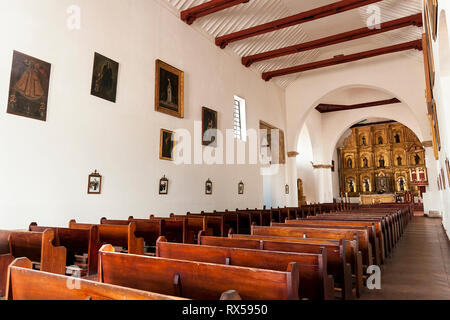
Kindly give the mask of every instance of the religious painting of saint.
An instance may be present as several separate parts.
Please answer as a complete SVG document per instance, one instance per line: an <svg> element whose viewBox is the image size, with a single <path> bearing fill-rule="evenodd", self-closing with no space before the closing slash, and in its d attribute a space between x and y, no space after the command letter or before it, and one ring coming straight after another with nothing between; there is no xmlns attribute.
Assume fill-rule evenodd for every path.
<svg viewBox="0 0 450 320"><path fill-rule="evenodd" d="M173 156L173 152L175 144L174 139L174 132L168 130L162 129L161 128L160 139L160 159L172 161L174 159Z"/></svg>
<svg viewBox="0 0 450 320"><path fill-rule="evenodd" d="M26 117L43 121L46 121L47 111L47 103L48 99L51 64L16 51L14 51L10 81L9 98L8 97L7 113Z"/></svg>
<svg viewBox="0 0 450 320"><path fill-rule="evenodd" d="M168 193L169 180L167 179L165 175L160 179L159 186L159 194L162 195L167 195Z"/></svg>
<svg viewBox="0 0 450 320"><path fill-rule="evenodd" d="M155 99L155 110L164 113L180 118L184 118L184 72L159 60L156 60L156 77L155 84L156 82Z"/></svg>
<svg viewBox="0 0 450 320"><path fill-rule="evenodd" d="M97 53L95 53L94 58L93 74L92 79L91 90L91 94L98 97L115 103L116 99L118 79L119 63L112 60Z"/></svg>
<svg viewBox="0 0 450 320"><path fill-rule="evenodd" d="M205 184L205 194L208 195L212 195L213 191L212 192L213 188L212 180L208 179Z"/></svg>
<svg viewBox="0 0 450 320"><path fill-rule="evenodd" d="M218 113L215 111L205 107L203 107L202 110L202 145L207 146L213 147L217 147L217 143L216 136L217 138L218 118Z"/></svg>

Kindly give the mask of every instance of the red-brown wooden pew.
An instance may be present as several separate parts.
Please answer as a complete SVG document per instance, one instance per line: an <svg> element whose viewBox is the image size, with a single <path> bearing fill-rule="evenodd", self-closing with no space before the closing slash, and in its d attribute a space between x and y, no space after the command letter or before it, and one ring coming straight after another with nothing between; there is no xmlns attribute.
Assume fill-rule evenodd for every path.
<svg viewBox="0 0 450 320"><path fill-rule="evenodd" d="M100 251L99 256L99 265L98 282L112 284L142 290L183 297L191 299L208 300L218 300L224 292L235 289L243 300L298 300L298 288L299 284L298 273L298 267L296 263L290 263L286 271L279 271L188 261L137 255L116 253L111 245L104 245Z"/></svg>
<svg viewBox="0 0 450 320"><path fill-rule="evenodd" d="M327 274L327 262L326 247L319 248L318 252L311 253L268 251L218 246L211 246L171 243L167 242L165 238L161 237L157 242L156 255L158 257L171 259L195 261L239 266L264 269L283 271L287 270L289 263L294 262L298 264L299 278L299 297L304 299L315 300L330 300L334 299L334 286L333 277Z"/></svg>

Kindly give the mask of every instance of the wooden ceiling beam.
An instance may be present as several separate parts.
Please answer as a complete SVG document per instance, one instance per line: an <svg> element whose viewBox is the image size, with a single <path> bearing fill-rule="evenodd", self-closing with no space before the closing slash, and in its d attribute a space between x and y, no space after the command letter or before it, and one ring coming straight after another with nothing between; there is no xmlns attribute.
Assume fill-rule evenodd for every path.
<svg viewBox="0 0 450 320"><path fill-rule="evenodd" d="M223 49L230 43L233 42L238 41L285 28L319 19L368 5L382 1L383 0L342 0L337 2L314 9L301 13L257 26L222 36L216 38L215 43Z"/></svg>
<svg viewBox="0 0 450 320"><path fill-rule="evenodd" d="M251 0L212 0L202 4L185 10L181 12L181 20L185 21L189 25L194 24L195 20L199 18L216 12L221 11L234 6L244 3L247 3Z"/></svg>
<svg viewBox="0 0 450 320"><path fill-rule="evenodd" d="M414 49L419 50L423 50L422 40L416 40L408 42L390 46L372 50L349 55L338 56L334 58L324 60L301 65L273 71L263 73L262 78L266 81L268 81L275 77L298 73L311 70L332 66L351 62L369 58L387 54L405 51Z"/></svg>
<svg viewBox="0 0 450 320"><path fill-rule="evenodd" d="M397 104L402 102L396 98L391 98L393 99L386 99L384 100L365 103L356 104L352 105L348 105L326 104L319 104L315 109L321 113L326 113L357 109L364 108L373 107L392 104Z"/></svg>
<svg viewBox="0 0 450 320"><path fill-rule="evenodd" d="M270 51L248 56L242 58L242 62L246 67L250 67L253 63L273 59L279 57L298 53L332 45L366 37L410 26L423 27L422 13L416 14L380 24L380 28L372 28L366 27L334 35L320 39Z"/></svg>

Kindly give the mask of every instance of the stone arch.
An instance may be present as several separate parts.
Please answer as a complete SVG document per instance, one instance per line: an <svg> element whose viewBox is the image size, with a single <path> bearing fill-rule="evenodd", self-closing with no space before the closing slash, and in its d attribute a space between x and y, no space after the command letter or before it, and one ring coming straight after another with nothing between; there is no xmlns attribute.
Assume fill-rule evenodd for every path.
<svg viewBox="0 0 450 320"><path fill-rule="evenodd" d="M301 120L299 126L296 128L301 128L298 130L296 130L295 138L295 148L297 147L300 136L301 131L309 115L320 102L329 95L334 94L339 91L354 88L365 88L377 90L390 95L402 101L402 105L405 105L409 110L409 114L395 115L389 113L385 113L386 116L389 115L388 119L397 121L404 124L408 127L418 136L421 141L426 140L423 138L427 135L424 134L421 126L411 111L411 107L407 103L403 103L403 100L397 95L388 90L381 87L377 87L369 85L354 85L349 85L338 87L326 93L322 96L314 101L311 105L308 111ZM351 126L367 118L367 116L361 116L361 118L357 120L347 119L342 119L345 121L345 125L342 126L341 132L336 133L333 137L336 141L330 145L335 145L338 140L347 129ZM406 116L410 116L410 120L404 121ZM328 159L324 159L324 161L328 161ZM430 128L426 127L427 131Z"/></svg>

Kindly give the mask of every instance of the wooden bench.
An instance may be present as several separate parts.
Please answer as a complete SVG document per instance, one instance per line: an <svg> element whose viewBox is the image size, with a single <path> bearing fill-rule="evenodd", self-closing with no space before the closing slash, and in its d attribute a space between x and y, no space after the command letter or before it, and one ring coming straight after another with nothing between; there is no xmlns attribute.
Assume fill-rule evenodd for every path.
<svg viewBox="0 0 450 320"><path fill-rule="evenodd" d="M290 220L286 220L285 223L272 223L272 226L280 226L295 227L299 226L304 227L318 228L327 229L331 228L331 229L354 230L364 230L368 232L369 239L372 249L372 258L373 256L372 264L380 266L382 262L380 243L376 232L376 228L374 224L364 225L340 225L336 223L333 224L329 223L308 223L308 220L304 221ZM360 242L362 241L360 238Z"/></svg>
<svg viewBox="0 0 450 320"><path fill-rule="evenodd" d="M111 245L104 245L99 253L99 265L98 282L106 283L148 291L200 300L218 300L224 292L231 290L237 291L242 299L247 300L298 300L298 288L299 284L298 273L298 267L296 263L290 263L285 272L214 264L136 255L116 253Z"/></svg>
<svg viewBox="0 0 450 320"><path fill-rule="evenodd" d="M363 264L363 268L372 265L372 250L367 231L365 230L356 230L334 229L308 228L299 226L295 227L270 227L252 226L252 235L267 235L291 237L309 238L332 239L341 240L339 239L352 240L357 240L358 244L358 247L362 254Z"/></svg>
<svg viewBox="0 0 450 320"><path fill-rule="evenodd" d="M133 254L138 254L142 255L145 254L144 243L144 238L139 237L137 236L136 223L131 222L127 225L102 225L84 224L78 223L73 219L69 224L70 228L78 229L83 229L95 227L96 232L92 236L91 246L89 249L89 255L88 259L89 263L89 275L96 274L98 269L98 252L102 245L107 244L111 244L118 247L126 248L128 253Z"/></svg>
<svg viewBox="0 0 450 320"><path fill-rule="evenodd" d="M315 253L319 252L321 247L326 247L328 273L334 277L337 288L342 290L342 298L347 300L353 298L355 294L359 297L363 287L363 277L361 253L357 251L356 245L355 241L325 239L302 239L294 237L263 236L251 235L229 234L229 238L210 237L206 236L199 238L200 244L206 245L256 249L265 250L293 252ZM352 275L354 279L354 287L353 284Z"/></svg>
<svg viewBox="0 0 450 320"><path fill-rule="evenodd" d="M185 300L182 298L176 297L149 292L81 279L34 270L32 270L32 262L26 258L20 258L15 260L9 267L8 271L7 290L6 300Z"/></svg>
<svg viewBox="0 0 450 320"><path fill-rule="evenodd" d="M283 271L287 270L289 263L294 262L298 264L299 278L299 297L312 300L327 300L334 299L334 287L333 276L327 274L327 261L326 248L322 247L314 253L294 252L263 251L258 249L248 249L217 246L209 246L186 244L169 243L163 236L157 241L156 256L163 258L205 262L210 263L232 265L255 268Z"/></svg>
<svg viewBox="0 0 450 320"><path fill-rule="evenodd" d="M24 257L28 258L43 271L60 274L65 274L66 258L66 248L53 245L54 237L54 232L51 230L45 230L43 233L22 231L6 231L0 230L0 234L2 253L0 256L0 285L0 296L5 296L5 291L6 277L8 265L16 258ZM8 247L7 252L5 249L6 243Z"/></svg>
<svg viewBox="0 0 450 320"><path fill-rule="evenodd" d="M380 262L383 263L387 256L386 240L384 234L383 226L381 220L370 221L366 221L348 220L349 221L334 219L321 219L322 215L318 215L320 216L312 217L310 219L290 220L289 219L288 223L301 224L322 224L326 225L359 226L365 226L369 227L374 226L376 235L377 235L378 243L380 250ZM374 244L371 245L374 246Z"/></svg>
<svg viewBox="0 0 450 320"><path fill-rule="evenodd" d="M82 229L76 229L53 227L39 226L34 222L29 225L29 231L36 232L43 232L48 229L53 230L55 237L54 241L56 245L65 247L67 252L66 257L66 267L70 266L77 265L84 271L80 272L82 276L92 274L92 269L89 273L89 262L86 266L77 264L76 256L84 256L86 253L89 258L89 250L94 247L90 243L95 241L97 234L97 226L92 226L90 230Z"/></svg>

